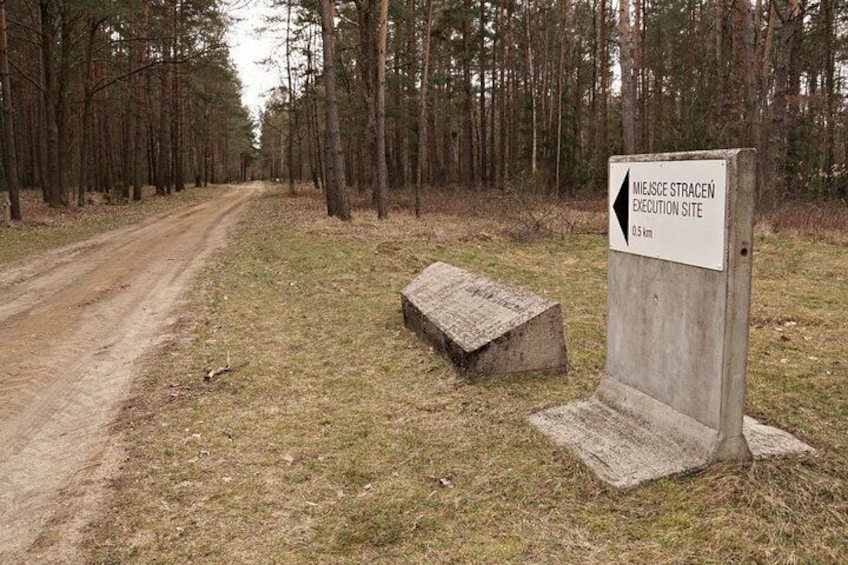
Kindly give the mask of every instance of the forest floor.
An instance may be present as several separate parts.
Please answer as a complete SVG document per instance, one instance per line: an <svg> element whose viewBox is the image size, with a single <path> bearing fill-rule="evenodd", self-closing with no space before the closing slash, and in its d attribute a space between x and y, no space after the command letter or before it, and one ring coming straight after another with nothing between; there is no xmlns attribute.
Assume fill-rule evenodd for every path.
<svg viewBox="0 0 848 565"><path fill-rule="evenodd" d="M81 530L102 502L106 480L115 474L123 458L121 444L109 441L109 426L129 392L142 360L153 345L162 341L172 321L173 308L211 252L223 244L228 227L234 225L246 202L262 191L260 186L195 190L179 197L123 206L92 205L83 209L52 210L26 199L26 222L0 232L0 257L6 261L72 240L82 240L17 262L7 262L0 271L0 507L0 563L84 562L84 557L79 551ZM130 225L89 238L90 235L129 221Z"/></svg>
<svg viewBox="0 0 848 565"><path fill-rule="evenodd" d="M409 214L409 194L397 195L388 221L379 222L360 195L350 224L325 217L320 193L301 187L298 196L272 186L254 200L221 249L211 254L179 306L157 305L155 317L168 309L167 331L125 340L128 348L157 344L120 387L127 399L84 473L68 476L39 535L14 556L33 562L158 563L612 563L843 562L848 560L848 310L848 213L804 205L763 216L756 230L746 413L789 431L817 449L815 457L717 465L697 473L620 491L604 484L566 450L553 445L525 422L528 414L591 395L604 373L606 341L606 207L602 201L574 202L566 206L446 192L426 196L423 218ZM532 373L471 383L403 327L398 291L437 259L555 298L562 303L570 370L565 377ZM119 278L109 285L81 280L64 293L74 296L86 288L102 292L69 304L98 303L127 291ZM101 362L94 348L91 366ZM116 355L114 344L102 356Z"/></svg>

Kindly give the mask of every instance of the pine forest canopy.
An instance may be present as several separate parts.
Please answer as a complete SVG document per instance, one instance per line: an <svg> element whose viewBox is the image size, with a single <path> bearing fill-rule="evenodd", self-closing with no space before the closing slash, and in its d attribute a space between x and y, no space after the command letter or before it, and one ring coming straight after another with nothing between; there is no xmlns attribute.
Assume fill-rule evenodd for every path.
<svg viewBox="0 0 848 565"><path fill-rule="evenodd" d="M215 0L0 0L0 73L2 77L3 189L8 189L18 218L17 187L40 188L50 205L85 204L87 191L114 191L140 199L142 184L154 185L160 195L193 183L245 180L252 174L327 187L329 213L349 218L345 189L373 190L381 218L386 216L386 187L448 186L514 188L567 198L578 192L603 195L608 155L745 146L759 149L759 198L848 198L846 78L848 74L848 0L378 0L244 0L270 3L276 12L267 23L282 40L269 71L283 77L261 112L258 162L250 114L240 102L240 85L223 37L229 23L227 2Z"/></svg>
<svg viewBox="0 0 848 565"><path fill-rule="evenodd" d="M217 0L0 0L0 11L5 24L0 50L0 72L3 76L4 188L9 188L18 220L21 208L15 209L17 186L42 188L44 199L53 206L65 206L74 201L84 206L87 191L118 191L128 198L140 199L142 184L155 185L158 195L182 190L188 181L198 184L244 180L254 153L252 120L240 100L240 84L223 38L229 22L223 1Z"/></svg>
<svg viewBox="0 0 848 565"><path fill-rule="evenodd" d="M603 195L609 155L756 146L759 157L759 197L762 204L782 198L848 198L846 79L848 75L848 0L661 0L350 0L272 0L277 12L269 22L285 39L275 64L282 81L261 114L260 163L264 176L322 184L325 167L325 90L321 19L322 7L332 3L336 13L330 30L335 48L332 62L343 160L348 183L361 190L378 187L379 165L385 158L389 186L450 185L519 188L563 197L582 191ZM384 130L379 128L380 9L388 4L385 57ZM383 135L385 151L376 150Z"/></svg>

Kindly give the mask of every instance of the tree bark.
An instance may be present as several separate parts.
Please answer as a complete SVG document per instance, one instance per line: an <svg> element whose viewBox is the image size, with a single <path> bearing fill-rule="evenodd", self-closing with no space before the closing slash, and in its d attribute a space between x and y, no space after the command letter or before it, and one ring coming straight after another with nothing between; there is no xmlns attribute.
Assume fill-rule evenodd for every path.
<svg viewBox="0 0 848 565"><path fill-rule="evenodd" d="M19 195L20 189L14 127L14 114L12 100L11 84L8 61L6 13L5 8L6 0L1 0L0 5L0 78L2 82L3 148L3 164L11 207L10 211L11 219L19 222L22 218Z"/></svg>
<svg viewBox="0 0 848 565"><path fill-rule="evenodd" d="M525 16L525 27L527 46L527 60L529 77L531 105L531 173L534 177L537 170L538 137L537 116L537 100L536 77L536 71L533 52L530 19L530 14L531 4L528 4Z"/></svg>
<svg viewBox="0 0 848 565"><path fill-rule="evenodd" d="M124 104L123 147L121 194L123 199L129 199L131 195L131 188L134 183L133 173L134 157L137 145L138 120L134 112L134 101L135 91L133 84L133 78L131 75L127 82L125 99L122 103ZM135 63L138 46L134 41L128 47L128 51L126 59L126 74L130 74ZM130 8L128 15L128 27L130 30L135 20L134 10Z"/></svg>
<svg viewBox="0 0 848 565"><path fill-rule="evenodd" d="M415 217L421 217L421 205L420 194L423 181L423 173L427 144L427 119L426 115L427 105L427 94L429 78L431 39L432 7L432 0L426 0L425 6L423 67L421 79L421 88L419 104L418 143L418 154L416 170L415 199Z"/></svg>
<svg viewBox="0 0 848 565"><path fill-rule="evenodd" d="M414 168L411 156L414 132L413 125L415 117L415 111L411 102L415 98L416 90L418 66L417 37L415 12L418 0L408 0L406 23L406 87L398 89L398 105L404 105L404 118L400 125L402 136L400 156L403 188L406 189L412 187Z"/></svg>
<svg viewBox="0 0 848 565"><path fill-rule="evenodd" d="M378 42L376 106L376 146L377 168L376 201L379 219L383 220L388 218L387 194L388 176L386 157L386 112L385 108L386 72L387 33L388 23L388 6L389 0L381 0L380 8Z"/></svg>
<svg viewBox="0 0 848 565"><path fill-rule="evenodd" d="M463 182L467 188L473 188L475 182L473 140L473 99L471 75L471 67L472 57L470 44L471 40L470 21L472 10L471 0L464 0L464 11L462 17L462 67L464 96L463 101L463 158Z"/></svg>
<svg viewBox="0 0 848 565"><path fill-rule="evenodd" d="M288 157L288 174L289 194L295 195L294 170L294 140L295 134L294 129L296 113L293 81L292 74L291 51L291 20L292 4L293 0L288 0L287 4L286 27L286 61L288 92L288 122L289 127L288 136L288 145L287 149Z"/></svg>
<svg viewBox="0 0 848 565"><path fill-rule="evenodd" d="M646 36L643 0L634 0L634 73L635 89L634 96L636 104L636 151L639 151L647 145L647 91L646 65L644 56Z"/></svg>
<svg viewBox="0 0 848 565"><path fill-rule="evenodd" d="M181 70L172 67L172 102L173 106L172 115L173 179L175 192L181 192L185 187L185 157L184 122L183 74ZM172 53L175 60L180 61L184 56L183 25L183 15L184 3L180 0L174 0Z"/></svg>
<svg viewBox="0 0 848 565"><path fill-rule="evenodd" d="M142 188L143 184L141 175L142 163L146 145L145 140L145 134L149 129L141 117L147 115L145 103L142 94L142 82L148 82L149 73L145 72L145 78L138 76L133 76L133 90L134 102L133 109L135 116L138 139L136 142L131 164L133 171L132 198L135 202L142 200ZM149 62L149 44L147 39L149 32L150 0L143 0L142 4L141 25L140 34L143 39L137 55L136 69L144 67Z"/></svg>
<svg viewBox="0 0 848 565"><path fill-rule="evenodd" d="M156 185L156 194L162 196L171 193L171 178L170 174L171 168L171 138L169 130L169 112L171 104L171 64L167 62L171 55L171 43L167 37L169 33L168 24L169 20L168 13L174 1L166 1L164 7L165 14L163 18L165 25L164 36L161 42L163 64L160 70L160 93L158 123L158 135Z"/></svg>
<svg viewBox="0 0 848 565"><path fill-rule="evenodd" d="M374 0L356 0L355 4L357 9L359 33L359 62L365 121L365 135L367 140L368 156L367 163L371 166L367 169L372 188L372 200L376 204L377 194L378 170L375 80L376 82L377 43L374 33L375 24L374 7Z"/></svg>
<svg viewBox="0 0 848 565"><path fill-rule="evenodd" d="M822 0L821 5L823 22L824 48L824 59L825 117L825 134L822 164L824 184L823 189L824 194L829 197L838 196L834 180L835 150L835 126L836 118L835 111L836 97L835 74L834 25L834 13L833 0Z"/></svg>
<svg viewBox="0 0 848 565"><path fill-rule="evenodd" d="M622 120L622 134L623 150L625 154L631 154L635 152L634 92L635 88L633 73L633 50L632 31L630 23L630 0L619 0L619 32L620 54L621 86Z"/></svg>
<svg viewBox="0 0 848 565"><path fill-rule="evenodd" d="M310 32L306 47L307 68L306 91L309 96L309 102L307 105L307 116L308 128L311 133L310 151L313 152L315 162L310 161L313 185L318 190L325 191L324 160L322 156L321 139L319 132L318 118L317 97L315 92L313 66L312 33Z"/></svg>
<svg viewBox="0 0 848 565"><path fill-rule="evenodd" d="M56 42L55 19L51 0L40 0L39 4L41 20L41 36L40 40L42 73L44 80L43 100L46 124L46 192L48 204L52 207L61 207L61 194L59 160L59 131L56 112L56 108L58 100L58 88L54 62L53 47Z"/></svg>
<svg viewBox="0 0 848 565"><path fill-rule="evenodd" d="M344 158L340 134L336 88L335 63L335 7L334 0L321 0L323 51L325 92L327 172L327 181L326 189L328 214L343 220L351 220L350 207L346 192L346 184Z"/></svg>
<svg viewBox="0 0 848 565"><path fill-rule="evenodd" d="M70 202L70 191L68 183L68 176L71 160L71 145L69 141L69 130L71 75L72 46L74 42L75 26L78 14L71 11L68 3L62 2L60 6L61 30L60 56L57 101L57 121L59 150L58 154L59 160L59 179L60 201L62 206L68 206Z"/></svg>
<svg viewBox="0 0 848 565"><path fill-rule="evenodd" d="M599 50L599 59L598 63L599 83L597 125L598 129L596 139L595 156L596 165L594 169L597 184L597 179L605 175L606 163L608 152L608 96L609 54L608 43L607 0L600 0L599 13L599 28L598 32Z"/></svg>
<svg viewBox="0 0 848 565"><path fill-rule="evenodd" d="M556 151L556 164L555 191L557 195L561 195L563 191L561 187L562 133L564 85L565 61L567 49L567 36L564 32L560 37L560 43L559 64L557 74L557 98L556 102L557 108ZM564 29L567 25L568 17L569 0L562 0L561 24Z"/></svg>
<svg viewBox="0 0 848 565"><path fill-rule="evenodd" d="M736 49L737 59L737 73L741 80L741 88L739 94L739 108L744 126L739 135L740 139L736 142L748 146L752 146L757 138L756 123L757 104L756 95L757 83L753 17L750 0L735 0L736 30L736 37L739 44Z"/></svg>
<svg viewBox="0 0 848 565"><path fill-rule="evenodd" d="M501 185L509 178L510 170L509 166L511 158L507 141L510 126L509 113L512 99L510 91L510 73L513 66L513 11L514 5L512 0L505 0L502 10L502 28L505 27L505 39L501 43L501 61L503 66L500 75L500 127L498 143L498 171L496 175Z"/></svg>
<svg viewBox="0 0 848 565"><path fill-rule="evenodd" d="M497 187L502 187L498 172L498 159L499 161L497 138L497 131L499 115L499 106L502 93L499 92L499 73L502 69L503 60L502 56L501 25L501 7L496 3L491 7L494 11L494 28L492 48L491 80L490 93L491 91L490 108L490 140L489 144L490 154L490 168L489 179Z"/></svg>
<svg viewBox="0 0 848 565"><path fill-rule="evenodd" d="M81 207L85 206L86 192L89 182L89 162L88 158L89 152L89 134L91 127L91 117L93 101L93 84L92 63L95 39L98 30L104 19L90 18L88 24L88 33L83 64L83 113L81 119L81 138L79 146L79 174L77 192L77 205Z"/></svg>
<svg viewBox="0 0 848 565"><path fill-rule="evenodd" d="M780 190L776 182L776 175L777 165L774 161L777 147L776 140L773 134L773 123L770 117L776 110L776 104L785 105L785 75L784 73L778 86L777 77L781 73L779 59L775 65L774 76L775 91L771 104L767 103L771 75L770 71L771 53L777 17L776 6L770 5L765 39L758 47L761 53L758 57L761 65L761 73L758 97L761 101L758 138L759 158L758 198L760 202L773 200L774 193Z"/></svg>
<svg viewBox="0 0 848 565"><path fill-rule="evenodd" d="M488 186L487 139L486 98L486 47L485 43L486 31L486 24L485 0L480 0L480 5L479 39L480 43L479 47L480 51L479 55L480 83L479 103L480 113L480 173L481 183L484 188Z"/></svg>

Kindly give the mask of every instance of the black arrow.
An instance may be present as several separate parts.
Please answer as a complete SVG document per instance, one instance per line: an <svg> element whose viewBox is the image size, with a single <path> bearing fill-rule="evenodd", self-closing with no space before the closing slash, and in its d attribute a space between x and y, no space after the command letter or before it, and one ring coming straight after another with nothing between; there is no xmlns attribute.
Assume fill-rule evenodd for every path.
<svg viewBox="0 0 848 565"><path fill-rule="evenodd" d="M613 208L628 247L629 245L629 168L613 204Z"/></svg>

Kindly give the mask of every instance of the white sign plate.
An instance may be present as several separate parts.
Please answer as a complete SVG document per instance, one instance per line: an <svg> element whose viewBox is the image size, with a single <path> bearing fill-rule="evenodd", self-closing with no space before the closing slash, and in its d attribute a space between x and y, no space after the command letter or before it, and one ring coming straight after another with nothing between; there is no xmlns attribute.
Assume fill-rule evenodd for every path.
<svg viewBox="0 0 848 565"><path fill-rule="evenodd" d="M609 164L609 227L610 249L720 271L724 270L727 167L725 159L706 160L637 162L617 162Z"/></svg>

